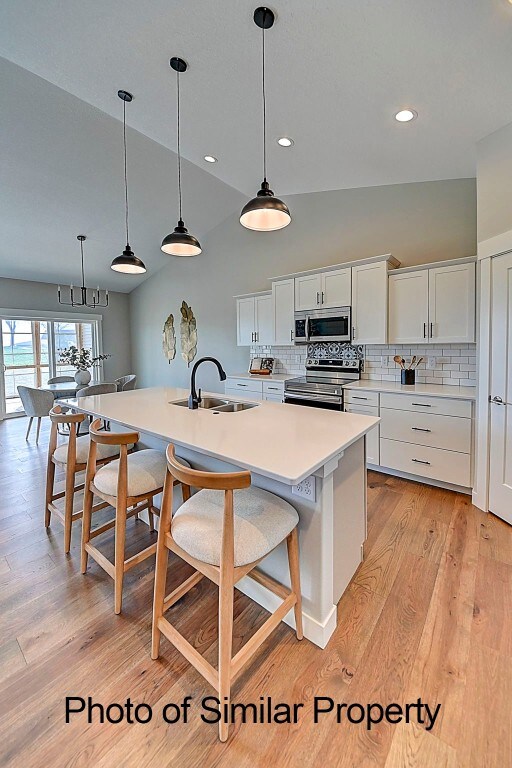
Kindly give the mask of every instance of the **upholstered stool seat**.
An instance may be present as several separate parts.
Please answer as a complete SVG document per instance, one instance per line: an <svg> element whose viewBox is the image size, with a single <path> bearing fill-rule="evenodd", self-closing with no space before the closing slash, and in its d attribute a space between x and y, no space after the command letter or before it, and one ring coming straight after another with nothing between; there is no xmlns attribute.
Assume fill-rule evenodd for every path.
<svg viewBox="0 0 512 768"><path fill-rule="evenodd" d="M248 488L234 491L234 567L242 566L260 559L266 555L288 536L297 525L299 520L297 512L291 504L270 492L252 486ZM185 552L203 562L216 566L220 566L222 542L222 525L224 506L224 492L214 490L201 490L179 507L172 519L172 535L174 540Z"/></svg>
<svg viewBox="0 0 512 768"><path fill-rule="evenodd" d="M86 464L89 451L89 435L85 435L76 439L76 464ZM119 446L113 445L98 445L97 458L100 460L113 456L119 455ZM67 464L68 446L66 442L56 448L52 456L56 462L63 464Z"/></svg>
<svg viewBox="0 0 512 768"><path fill-rule="evenodd" d="M167 467L165 454L155 449L145 449L129 455L127 464L128 468L127 472L128 476L127 496L138 496L150 492L155 489L163 486ZM119 460L114 460L97 471L94 480L95 487L103 493L110 496L116 496L119 471ZM180 459L187 466L191 466L182 459Z"/></svg>

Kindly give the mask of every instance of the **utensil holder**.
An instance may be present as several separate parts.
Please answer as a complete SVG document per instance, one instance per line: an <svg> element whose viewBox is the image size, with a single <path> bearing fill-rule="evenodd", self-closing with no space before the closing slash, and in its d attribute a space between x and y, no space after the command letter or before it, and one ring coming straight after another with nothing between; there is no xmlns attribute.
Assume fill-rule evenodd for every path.
<svg viewBox="0 0 512 768"><path fill-rule="evenodd" d="M401 371L401 385L415 385L415 370L405 369Z"/></svg>

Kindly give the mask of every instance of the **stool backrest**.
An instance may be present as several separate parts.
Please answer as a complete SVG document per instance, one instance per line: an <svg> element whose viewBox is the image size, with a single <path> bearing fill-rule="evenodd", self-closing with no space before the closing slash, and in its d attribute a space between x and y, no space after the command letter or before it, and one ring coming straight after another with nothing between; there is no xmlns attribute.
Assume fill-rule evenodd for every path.
<svg viewBox="0 0 512 768"><path fill-rule="evenodd" d="M116 383L101 383L103 384L98 384L86 386L82 388L76 392L76 398L81 397L113 393L118 392Z"/></svg>
<svg viewBox="0 0 512 768"><path fill-rule="evenodd" d="M47 384L66 383L76 382L75 381L74 377L70 376L62 375L63 376L58 376L52 377L47 380Z"/></svg>
<svg viewBox="0 0 512 768"><path fill-rule="evenodd" d="M17 388L19 396L22 402L26 415L30 417L40 417L47 416L53 405L54 401L54 397L51 391L20 385Z"/></svg>
<svg viewBox="0 0 512 768"><path fill-rule="evenodd" d="M129 374L116 379L115 382L117 386L117 391L123 391L134 390L136 386L136 382L137 378L135 374Z"/></svg>
<svg viewBox="0 0 512 768"><path fill-rule="evenodd" d="M58 424L69 424L69 434L67 456L67 468L73 467L76 463L76 451L77 425L85 420L85 414L79 413L63 412L59 405L55 405L49 412L51 427L48 454L48 464L49 466L58 443Z"/></svg>
<svg viewBox="0 0 512 768"><path fill-rule="evenodd" d="M251 475L249 471L242 471L230 473L218 473L195 470L180 463L179 459L175 455L175 450L174 445L169 444L166 451L167 462L169 471L173 477L180 482L198 489L226 490L224 491L246 488L251 485Z"/></svg>
<svg viewBox="0 0 512 768"><path fill-rule="evenodd" d="M117 432L112 432L101 429L101 419L98 418L93 421L89 428L89 432L91 443L125 446L139 441L140 437L139 433L135 432L127 432L123 433Z"/></svg>

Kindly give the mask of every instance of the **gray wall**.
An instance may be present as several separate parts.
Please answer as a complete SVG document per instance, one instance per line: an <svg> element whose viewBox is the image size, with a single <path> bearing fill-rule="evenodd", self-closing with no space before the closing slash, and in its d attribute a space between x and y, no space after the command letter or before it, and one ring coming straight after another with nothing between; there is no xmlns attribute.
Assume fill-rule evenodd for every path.
<svg viewBox="0 0 512 768"><path fill-rule="evenodd" d="M16 310L36 310L62 312L69 311L70 317L74 314L100 314L103 318L102 322L103 348L104 353L109 353L113 356L104 362L104 378L108 381L128 373L132 372L129 312L129 295L116 292L109 292L109 308L94 311L89 308L70 308L59 305L57 298L57 286L53 284L2 278L0 278L0 308Z"/></svg>
<svg viewBox="0 0 512 768"><path fill-rule="evenodd" d="M268 278L289 272L348 261L390 252L406 265L470 256L476 254L476 187L474 178L446 181L384 186L290 196L286 199L293 217L292 225L273 234L247 231L239 224L238 211L208 233L202 242L203 252L199 257L188 259L169 258L168 266L147 280L130 294L130 317L132 330L133 360L141 385L188 386L190 372L181 358L179 348L179 308L183 298L192 306L197 319L199 341L198 356L213 355L220 359L229 374L247 369L249 349L236 347L236 313L233 295L269 288ZM169 365L163 357L161 344L163 323L170 312L176 317L178 349L176 359ZM200 384L206 389L221 390L214 368L206 365L200 375Z"/></svg>
<svg viewBox="0 0 512 768"><path fill-rule="evenodd" d="M478 214L478 238L479 242L512 229L512 209L510 203L512 184L512 123L481 140L477 146L477 192Z"/></svg>

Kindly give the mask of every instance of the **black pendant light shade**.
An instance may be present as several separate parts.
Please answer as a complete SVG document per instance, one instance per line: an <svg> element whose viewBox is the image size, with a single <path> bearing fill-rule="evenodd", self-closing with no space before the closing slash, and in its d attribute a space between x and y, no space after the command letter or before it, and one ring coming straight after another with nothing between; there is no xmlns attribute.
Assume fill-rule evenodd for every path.
<svg viewBox="0 0 512 768"><path fill-rule="evenodd" d="M123 139L124 163L125 212L126 246L122 254L114 259L111 264L111 269L117 272L128 274L141 274L146 272L146 268L142 260L136 257L129 244L129 220L128 197L127 162L126 131L126 103L130 103L133 99L133 95L124 90L118 90L118 96L123 102Z"/></svg>
<svg viewBox="0 0 512 768"><path fill-rule="evenodd" d="M129 244L127 244L122 254L114 259L111 264L111 269L115 271L127 274L141 274L147 271L143 261L136 257Z"/></svg>
<svg viewBox="0 0 512 768"><path fill-rule="evenodd" d="M246 228L257 231L272 231L284 228L291 222L291 216L287 205L281 200L275 197L267 181L266 174L266 101L265 78L265 31L273 26L275 18L273 11L266 7L258 7L254 13L254 22L262 31L262 80L263 114L263 181L257 195L247 203L241 211L240 222Z"/></svg>
<svg viewBox="0 0 512 768"><path fill-rule="evenodd" d="M200 254L202 250L199 242L196 237L189 233L182 218L181 162L180 139L180 74L186 72L187 68L187 63L182 59L178 57L172 57L170 60L170 66L177 74L177 146L178 168L179 213L179 219L174 231L166 236L161 243L161 250L165 253L170 255L186 257L195 256Z"/></svg>

